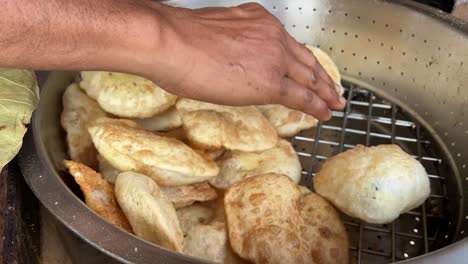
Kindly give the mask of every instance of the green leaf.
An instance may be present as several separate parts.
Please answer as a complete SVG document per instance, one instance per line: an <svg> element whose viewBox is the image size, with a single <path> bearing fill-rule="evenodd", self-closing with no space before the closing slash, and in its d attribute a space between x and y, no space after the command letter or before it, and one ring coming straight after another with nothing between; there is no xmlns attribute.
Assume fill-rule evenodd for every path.
<svg viewBox="0 0 468 264"><path fill-rule="evenodd" d="M26 131L26 126L30 121L32 113L37 107L39 100L39 90L37 84L36 78L33 71L14 69L0 68L0 170L16 155L21 147L23 137Z"/></svg>

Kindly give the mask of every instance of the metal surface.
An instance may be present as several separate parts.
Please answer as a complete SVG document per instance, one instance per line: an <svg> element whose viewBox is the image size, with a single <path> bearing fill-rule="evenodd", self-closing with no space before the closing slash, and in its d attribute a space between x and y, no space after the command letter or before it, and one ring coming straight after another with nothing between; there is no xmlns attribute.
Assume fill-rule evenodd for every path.
<svg viewBox="0 0 468 264"><path fill-rule="evenodd" d="M349 103L345 112L335 112L332 120L292 138L303 165L304 182L310 186L312 177L326 158L357 144L372 145L395 142L420 160L430 175L431 195L423 207L402 215L398 220L389 225L371 225L343 216L351 241L352 261L359 263L381 263L409 259L418 262L460 260L468 249L468 240L463 240L452 246L437 250L464 237L467 230L468 215L466 205L468 194L468 149L463 145L468 139L468 123L463 118L468 112L468 91L464 86L468 79L468 54L466 47L468 30L466 25L443 14L405 1L392 2L369 0L299 1L270 0L260 2L281 20L289 32L300 41L318 46L330 54L345 77ZM34 115L31 132L27 134L25 147L21 151L21 166L27 182L45 206L65 225L91 244L119 260L130 263L185 263L195 260L149 244L110 225L89 210L80 200L76 187L64 171L61 161L65 156L64 136L59 124L61 93L74 76L69 73L53 72L43 86L41 105ZM175 5L191 7L235 5L246 1L192 0L169 1Z"/></svg>
<svg viewBox="0 0 468 264"><path fill-rule="evenodd" d="M322 164L327 158L351 148L358 144L367 146L381 144L398 144L422 163L430 174L431 188L431 195L424 205L403 215L393 223L385 225L371 225L342 215L350 237L350 248L353 253L352 263L385 263L408 259L427 253L448 244L456 232L452 230L456 223L459 211L450 209L449 204L459 202L446 194L446 184L449 178L453 177L454 173L452 168L445 166L446 158L437 144L425 128L420 125L417 120L393 103L372 92L377 89L367 86L358 85L356 80L347 79L343 84L347 89L346 95L349 103L344 112L334 112L334 118L326 124L320 123L317 128L303 132L291 139L295 148L300 156L303 167L304 183L313 189L311 180Z"/></svg>

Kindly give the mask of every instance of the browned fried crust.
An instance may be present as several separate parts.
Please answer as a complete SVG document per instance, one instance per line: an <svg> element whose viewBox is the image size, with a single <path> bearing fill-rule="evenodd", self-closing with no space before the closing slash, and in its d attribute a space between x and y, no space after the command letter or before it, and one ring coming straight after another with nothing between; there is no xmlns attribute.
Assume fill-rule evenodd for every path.
<svg viewBox="0 0 468 264"><path fill-rule="evenodd" d="M64 160L64 164L68 168L70 173L78 184L84 194L86 204L95 212L109 222L129 232L133 231L126 217L118 205L115 197L114 188L101 175L85 165L80 163L68 160Z"/></svg>

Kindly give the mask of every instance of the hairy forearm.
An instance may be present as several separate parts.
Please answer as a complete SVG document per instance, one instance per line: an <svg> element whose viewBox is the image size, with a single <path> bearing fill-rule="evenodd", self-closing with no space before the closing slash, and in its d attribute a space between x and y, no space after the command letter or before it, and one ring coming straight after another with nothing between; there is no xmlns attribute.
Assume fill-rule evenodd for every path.
<svg viewBox="0 0 468 264"><path fill-rule="evenodd" d="M9 67L20 67L45 70L60 69L67 70L96 69L122 71L130 71L145 63L143 53L156 50L158 39L157 33L159 25L157 10L148 7L146 1L114 0L38 0L34 1L26 0L2 0L0 4L0 66Z"/></svg>
<svg viewBox="0 0 468 264"><path fill-rule="evenodd" d="M127 72L145 77L178 96L221 104L236 105L281 104L293 109L301 110L323 120L331 118L331 109L343 109L346 100L340 97L335 89L337 85L326 72L309 49L290 36L277 18L260 5L251 3L229 8L186 9L172 7L148 0L0 0L0 67L5 66L47 70L101 70Z"/></svg>

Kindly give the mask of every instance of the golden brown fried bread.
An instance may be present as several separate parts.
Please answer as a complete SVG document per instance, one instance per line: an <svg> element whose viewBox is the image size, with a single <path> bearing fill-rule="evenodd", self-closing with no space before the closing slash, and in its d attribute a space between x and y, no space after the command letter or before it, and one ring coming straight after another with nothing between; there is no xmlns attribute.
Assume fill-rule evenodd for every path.
<svg viewBox="0 0 468 264"><path fill-rule="evenodd" d="M86 166L80 163L72 161L64 161L64 163L84 194L86 203L88 207L109 222L129 232L132 232L129 222L117 203L113 187L98 173Z"/></svg>
<svg viewBox="0 0 468 264"><path fill-rule="evenodd" d="M181 141L193 149L200 154L208 157L211 159L215 160L219 158L223 153L224 155L225 150L224 148L216 149L202 149L198 148L191 143L188 139L185 130L182 128L177 128L175 129L163 132L154 132L158 134L157 135L175 138Z"/></svg>
<svg viewBox="0 0 468 264"><path fill-rule="evenodd" d="M300 190L304 195L312 192L308 187L301 185L298 186Z"/></svg>
<svg viewBox="0 0 468 264"><path fill-rule="evenodd" d="M218 221L214 221L208 224L196 224L187 232L187 236L185 238L184 253L191 256L196 257L217 263L223 263L226 256L226 249L228 245L226 231L226 226L224 222Z"/></svg>
<svg viewBox="0 0 468 264"><path fill-rule="evenodd" d="M331 202L339 209L348 215L359 218L367 222L380 224L390 222L397 218L400 214L421 205L430 194L430 187L428 175L422 165L396 145L381 145L374 147L366 147L359 145L352 149L334 156L325 162L319 172L314 178L314 187L317 193Z"/></svg>
<svg viewBox="0 0 468 264"><path fill-rule="evenodd" d="M189 185L185 185L173 187L160 187L166 196L174 205L176 209L188 206L196 202L200 202L213 200L217 198L217 193L215 189L210 186L207 182L202 182Z"/></svg>
<svg viewBox="0 0 468 264"><path fill-rule="evenodd" d="M347 259L341 257L347 249L347 236L338 215L330 205L322 206L327 203L322 199L316 204L309 204L317 202L318 196L309 197L308 193L305 197L295 183L285 176L276 174L266 174L247 179L233 186L226 192L224 200L229 240L234 251L242 257L255 263L347 263ZM321 250L328 251L319 255L314 252L314 246L321 246ZM318 217L329 220L328 222L318 221ZM330 226L338 223L338 226Z"/></svg>
<svg viewBox="0 0 468 264"><path fill-rule="evenodd" d="M93 121L92 124L95 125L101 125L110 124L126 126L136 128L142 129L135 121L127 119L116 118L102 117L104 118L99 118Z"/></svg>
<svg viewBox="0 0 468 264"><path fill-rule="evenodd" d="M224 212L223 200L216 200L208 203L196 204L177 210L177 214L183 230L185 239L184 246L184 253L196 257L219 263L233 264L238 263L246 263L232 251L227 238L227 233Z"/></svg>
<svg viewBox="0 0 468 264"><path fill-rule="evenodd" d="M249 178L231 187L226 193L224 199L230 244L235 252L242 257L256 263L301 263L304 248L301 242L300 217L298 205L302 194L294 182L285 176L273 174L267 174Z"/></svg>
<svg viewBox="0 0 468 264"><path fill-rule="evenodd" d="M272 126L276 129L276 131L280 137L288 137L293 136L301 131L317 126L318 120L312 116L304 113L300 111L291 109L281 105L275 104L270 104L268 105L262 105L256 106L268 120Z"/></svg>
<svg viewBox="0 0 468 264"><path fill-rule="evenodd" d="M217 149L224 147L231 150L252 151L262 151L274 147L278 139L275 131L258 109L253 106L240 107L224 106L196 101L184 98L179 100L175 106L181 115L188 139L197 147L208 149Z"/></svg>
<svg viewBox="0 0 468 264"><path fill-rule="evenodd" d="M165 186L175 186L191 184L205 181L217 175L219 171L219 169L213 160L203 157L179 140L172 138L159 136L150 132L128 125L123 122L113 122L107 119L105 120L98 120L89 126L89 130L92 139L101 156L107 160L112 166L121 171L133 171L141 173L151 177L160 185Z"/></svg>
<svg viewBox="0 0 468 264"><path fill-rule="evenodd" d="M184 235L185 236L190 229L194 226L198 224L205 224L210 223L214 216L214 212L213 208L199 204L194 204L183 208L177 209L176 213L182 230Z"/></svg>
<svg viewBox="0 0 468 264"><path fill-rule="evenodd" d="M196 202L201 202L213 200L218 197L217 191L206 182L202 182L188 185L184 185L172 187L162 186L160 187L162 191L166 196L173 204L176 209L188 206ZM110 183L114 184L117 176L122 171L115 169L112 165L99 155L98 156L100 172L106 180Z"/></svg>
<svg viewBox="0 0 468 264"><path fill-rule="evenodd" d="M284 137L288 137L293 136L302 131L316 126L319 121L312 116L304 113L300 111L294 110L281 105L271 104L273 105L264 105L258 106L258 108L276 130L279 136ZM326 71L337 85L336 88L338 93L342 95L344 91L341 85L341 77L337 66L325 52L318 48L310 46L307 46L314 54Z"/></svg>
<svg viewBox="0 0 468 264"><path fill-rule="evenodd" d="M97 168L98 162L96 158L97 152L93 144L90 136L87 130L88 123L98 118L105 117L106 113L101 109L97 103L80 90L77 84L71 84L65 91L62 98L63 106L63 110L61 114L61 124L66 132L66 137L69 155L71 159L93 168Z"/></svg>
<svg viewBox="0 0 468 264"><path fill-rule="evenodd" d="M114 185L117 175L121 173L120 171L116 169L106 160L100 155L97 156L99 167L99 172L104 178L108 182Z"/></svg>
<svg viewBox="0 0 468 264"><path fill-rule="evenodd" d="M94 98L105 111L121 117L132 118L148 118L163 112L175 104L177 97L165 91L149 80L134 75L122 73L99 71L83 71L81 74L81 80L80 85L87 93L90 97Z"/></svg>
<svg viewBox="0 0 468 264"><path fill-rule="evenodd" d="M115 184L115 191L118 202L129 221L136 235L148 241L178 252L183 252L183 234L173 205L165 196L155 181L149 177L135 172L125 172L118 175Z"/></svg>
<svg viewBox="0 0 468 264"><path fill-rule="evenodd" d="M144 128L145 130L152 131L167 131L172 130L178 128L182 126L182 120L178 112L175 108L176 107L172 107L167 110L161 113L148 118L142 119L136 119L137 124Z"/></svg>
<svg viewBox="0 0 468 264"><path fill-rule="evenodd" d="M309 247L307 251L310 252L311 263L348 263L349 259L349 245L347 231L337 212L330 203L318 195L309 191L308 193L304 194L300 201L300 210L303 222L301 228L302 232L302 238L307 246Z"/></svg>
<svg viewBox="0 0 468 264"><path fill-rule="evenodd" d="M282 174L288 176L296 183L298 183L301 177L302 168L298 157L292 146L288 141L281 139L275 147L264 151L258 152L227 151L217 162L220 169L219 175L209 181L215 188L225 189L242 180L249 177L270 173Z"/></svg>

